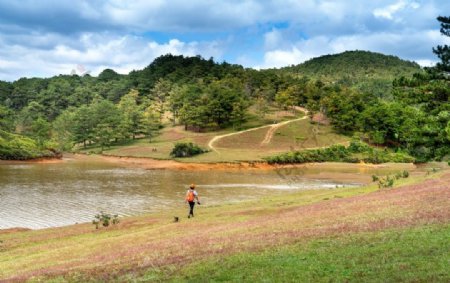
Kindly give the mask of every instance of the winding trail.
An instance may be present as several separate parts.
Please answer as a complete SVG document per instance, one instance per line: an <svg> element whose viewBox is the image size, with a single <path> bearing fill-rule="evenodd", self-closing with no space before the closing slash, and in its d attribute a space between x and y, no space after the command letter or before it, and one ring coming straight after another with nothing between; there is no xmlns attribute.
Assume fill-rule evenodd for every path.
<svg viewBox="0 0 450 283"><path fill-rule="evenodd" d="M282 126L295 121L303 120L308 118L308 116L304 116L304 117L299 118L282 122L276 124L270 125L270 129L268 130L264 139L261 143L261 145L267 144L270 143L271 140L276 130Z"/></svg>
<svg viewBox="0 0 450 283"><path fill-rule="evenodd" d="M209 148L219 154L221 153L215 148L213 144L219 140L223 138L248 132L258 130L258 129L269 128L269 129L264 139L261 143L261 145L268 144L271 140L276 130L280 127L295 121L303 120L308 118L307 113L307 111L301 110L305 112L305 116L298 118L274 124L261 126L259 127L251 128L246 130L220 135L215 136L209 141L208 146Z"/></svg>

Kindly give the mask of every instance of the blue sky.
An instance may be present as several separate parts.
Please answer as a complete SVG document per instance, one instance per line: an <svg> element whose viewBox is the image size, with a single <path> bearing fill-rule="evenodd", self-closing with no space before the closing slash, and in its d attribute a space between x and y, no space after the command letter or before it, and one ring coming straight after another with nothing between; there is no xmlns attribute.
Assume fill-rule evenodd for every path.
<svg viewBox="0 0 450 283"><path fill-rule="evenodd" d="M431 49L438 44L450 44L450 39L440 35L436 16L450 16L450 0L382 0L378 1L346 0L281 0L277 1L235 0L222 1L206 0L134 0L120 1L80 0L76 1L56 0L34 0L10 1L0 0L0 80L16 80L21 77L47 77L60 74L69 74L73 69L79 73L89 70L94 76L107 67L122 73L144 68L155 58L164 54L200 55L205 58L213 57L218 62L225 61L255 68L269 68L297 64L314 57L342 52L346 50L368 50L396 56L425 65L433 64L436 59Z"/></svg>

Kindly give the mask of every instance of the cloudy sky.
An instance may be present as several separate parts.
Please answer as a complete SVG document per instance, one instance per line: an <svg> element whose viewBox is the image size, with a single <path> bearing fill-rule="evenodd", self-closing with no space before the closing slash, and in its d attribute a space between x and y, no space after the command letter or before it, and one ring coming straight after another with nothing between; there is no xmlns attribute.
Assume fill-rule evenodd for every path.
<svg viewBox="0 0 450 283"><path fill-rule="evenodd" d="M167 53L189 55L200 55L205 58L213 57L215 61L241 64L246 67L261 68L278 67L300 63L317 56L342 52L346 50L367 50L398 56L404 59L413 60L423 65L433 64L435 57L430 49L438 44L450 44L450 40L440 35L437 15L450 16L450 1L446 0L293 0L269 0L265 1L247 0L112 0L108 1L92 0L30 0L14 1L0 0L0 80L12 81L22 77L47 77L60 74L69 74L73 69L79 73L90 71L94 76L107 67L125 74L134 69L141 69L151 63L154 58Z"/></svg>

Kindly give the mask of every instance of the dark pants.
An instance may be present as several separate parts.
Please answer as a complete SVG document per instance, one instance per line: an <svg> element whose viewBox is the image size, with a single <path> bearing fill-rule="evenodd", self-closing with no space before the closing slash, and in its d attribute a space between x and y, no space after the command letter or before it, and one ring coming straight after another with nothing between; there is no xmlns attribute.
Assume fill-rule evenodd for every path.
<svg viewBox="0 0 450 283"><path fill-rule="evenodd" d="M189 202L190 209L189 216L193 216L192 217L194 216L193 209L194 211L195 202Z"/></svg>

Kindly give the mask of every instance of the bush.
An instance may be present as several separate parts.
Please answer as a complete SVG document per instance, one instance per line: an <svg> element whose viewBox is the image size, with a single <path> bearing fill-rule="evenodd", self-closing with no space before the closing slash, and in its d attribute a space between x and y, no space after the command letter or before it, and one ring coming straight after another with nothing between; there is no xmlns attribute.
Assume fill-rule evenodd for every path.
<svg viewBox="0 0 450 283"><path fill-rule="evenodd" d="M403 152L399 152L397 153L373 148L366 144L358 141L354 141L347 147L340 145L334 145L327 148L319 149L307 150L290 152L270 157L266 157L265 160L270 164L302 163L313 162L344 162L355 163L363 161L367 163L372 163L376 164L389 162L406 163L410 163L415 161L414 158Z"/></svg>
<svg viewBox="0 0 450 283"><path fill-rule="evenodd" d="M207 152L207 151L192 143L176 143L175 146L170 154L171 156L176 157L189 157L203 153Z"/></svg>
<svg viewBox="0 0 450 283"><path fill-rule="evenodd" d="M394 183L394 178L393 178L388 175L388 176L384 177L386 178L379 179L378 183L378 187L380 188L384 188L393 187Z"/></svg>
<svg viewBox="0 0 450 283"><path fill-rule="evenodd" d="M354 141L356 140L352 141L348 147L348 150L353 153L359 153L368 152L372 150L372 148L367 144L360 141Z"/></svg>
<svg viewBox="0 0 450 283"><path fill-rule="evenodd" d="M105 213L102 210L99 214L95 215L95 219L91 222L96 226L96 229L98 229L100 224L102 224L102 226L107 227L112 223L114 225L119 223L119 219L117 214L113 215Z"/></svg>
<svg viewBox="0 0 450 283"><path fill-rule="evenodd" d="M33 139L23 136L15 134L13 134L0 130L0 159L7 160L23 160L39 158L44 157L58 157L58 152L46 149L42 149Z"/></svg>

